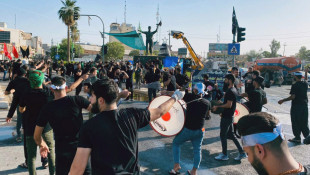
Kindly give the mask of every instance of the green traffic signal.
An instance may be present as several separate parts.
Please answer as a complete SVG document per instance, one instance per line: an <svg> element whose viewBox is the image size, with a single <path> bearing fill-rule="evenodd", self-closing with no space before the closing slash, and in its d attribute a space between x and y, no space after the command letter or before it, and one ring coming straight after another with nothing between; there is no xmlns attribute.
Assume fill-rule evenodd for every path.
<svg viewBox="0 0 310 175"><path fill-rule="evenodd" d="M245 32L246 28L238 27L237 40L237 42L241 42L245 40L245 34L246 36Z"/></svg>

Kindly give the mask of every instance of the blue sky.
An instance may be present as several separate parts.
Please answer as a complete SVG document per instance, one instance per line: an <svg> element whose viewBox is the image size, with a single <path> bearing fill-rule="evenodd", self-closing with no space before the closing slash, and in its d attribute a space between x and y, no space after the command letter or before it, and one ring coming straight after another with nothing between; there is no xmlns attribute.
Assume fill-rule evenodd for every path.
<svg viewBox="0 0 310 175"><path fill-rule="evenodd" d="M159 10L163 25L160 33L161 39L168 38L168 30L176 30L183 31L196 52L200 54L208 51L208 43L216 43L216 36L220 30L221 42L228 43L232 41L231 26L232 7L235 7L239 25L246 28L246 41L241 43L241 54L253 49L258 51L259 49L268 50L270 42L274 38L281 43L280 53L282 54L284 48L283 44L286 42L285 55L291 55L297 53L301 46L305 46L310 49L310 0L234 0L177 0L127 0L127 22L137 27L140 21L142 30L146 30L150 24L154 30L156 26L156 18L157 6L159 3ZM57 12L63 4L58 0L0 0L1 12L0 21L7 23L9 28L14 28L15 14L17 18L16 27L22 30L33 33L33 35L42 37L44 43L51 43L52 37L55 43L66 37L66 27L58 17ZM81 9L81 14L95 14L100 16L104 20L105 26L105 30L109 32L109 27L112 22L116 22L120 23L124 21L124 0L78 0L77 4ZM81 33L81 42L87 42L101 45L102 41L99 31L103 30L99 20L95 18L92 19L89 26L87 17L82 17L78 22ZM172 49L175 50L180 47L184 47L182 40L171 39ZM108 41L108 35L105 40Z"/></svg>

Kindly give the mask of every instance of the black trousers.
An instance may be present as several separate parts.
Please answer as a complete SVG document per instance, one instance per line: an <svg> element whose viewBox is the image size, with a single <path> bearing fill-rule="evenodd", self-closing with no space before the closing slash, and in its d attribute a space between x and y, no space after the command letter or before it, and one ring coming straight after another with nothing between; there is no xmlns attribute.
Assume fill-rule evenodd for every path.
<svg viewBox="0 0 310 175"><path fill-rule="evenodd" d="M148 88L148 94L149 102L151 102L153 98L152 97L156 98L156 92L157 90L152 88Z"/></svg>
<svg viewBox="0 0 310 175"><path fill-rule="evenodd" d="M68 175L69 172L77 150L77 146L78 142L77 141L73 142L69 142L57 140L55 142L55 152L56 158L55 162L56 166L56 175ZM84 175L91 175L91 171L90 164L88 163L85 170Z"/></svg>
<svg viewBox="0 0 310 175"><path fill-rule="evenodd" d="M133 86L132 82L127 83L126 81L126 89L129 89L127 90L131 92L130 96L128 96L126 100L130 99L128 98L133 99Z"/></svg>
<svg viewBox="0 0 310 175"><path fill-rule="evenodd" d="M308 105L306 104L299 104L297 105L292 105L290 113L291 115L291 120L293 133L295 137L295 138L300 139L301 132L305 138L308 136L309 136L308 116Z"/></svg>
<svg viewBox="0 0 310 175"><path fill-rule="evenodd" d="M220 135L222 147L222 153L226 155L227 155L227 139L231 139L234 143L238 149L239 153L243 153L243 150L240 144L237 139L233 133L233 117L229 118L225 118L223 117L221 118L220 127Z"/></svg>

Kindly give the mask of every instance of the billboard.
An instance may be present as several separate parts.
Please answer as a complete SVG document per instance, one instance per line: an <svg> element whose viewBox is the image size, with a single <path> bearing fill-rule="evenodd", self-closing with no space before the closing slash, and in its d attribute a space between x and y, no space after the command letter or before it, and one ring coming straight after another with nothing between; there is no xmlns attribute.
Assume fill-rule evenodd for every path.
<svg viewBox="0 0 310 175"><path fill-rule="evenodd" d="M223 52L227 53L228 49L228 44L226 43L209 43L209 52L218 52L225 53Z"/></svg>

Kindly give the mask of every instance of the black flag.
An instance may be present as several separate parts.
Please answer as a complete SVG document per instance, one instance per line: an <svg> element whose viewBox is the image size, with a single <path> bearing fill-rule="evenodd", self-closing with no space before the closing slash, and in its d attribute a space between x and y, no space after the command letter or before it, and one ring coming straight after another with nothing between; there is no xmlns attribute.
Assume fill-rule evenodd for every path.
<svg viewBox="0 0 310 175"><path fill-rule="evenodd" d="M26 57L26 51L22 49L24 48L20 47L22 54L23 58Z"/></svg>
<svg viewBox="0 0 310 175"><path fill-rule="evenodd" d="M26 51L26 55L25 55L28 59L30 54L29 51L29 46L28 46Z"/></svg>
<svg viewBox="0 0 310 175"><path fill-rule="evenodd" d="M236 16L234 7L233 7L232 22L232 34L236 34L236 32L238 25L237 17Z"/></svg>

